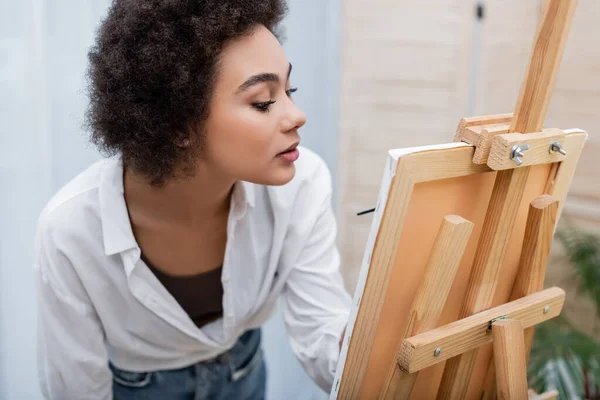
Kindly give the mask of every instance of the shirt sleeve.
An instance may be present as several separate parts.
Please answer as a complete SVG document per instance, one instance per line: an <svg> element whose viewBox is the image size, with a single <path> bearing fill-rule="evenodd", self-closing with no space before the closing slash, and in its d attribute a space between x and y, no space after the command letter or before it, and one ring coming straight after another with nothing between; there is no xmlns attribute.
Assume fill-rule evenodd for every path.
<svg viewBox="0 0 600 400"><path fill-rule="evenodd" d="M339 344L348 320L351 299L344 287L340 271L340 258L336 243L337 226L331 203L331 186L329 172L323 164L324 169L312 184L313 188L302 196L315 208L314 200L318 201L317 214L297 261L286 282L283 293L283 314L291 347L307 372L322 389L329 392L332 387L340 351Z"/></svg>
<svg viewBox="0 0 600 400"><path fill-rule="evenodd" d="M104 342L103 330L84 288L65 256L56 249L45 247L39 243L34 267L37 293L38 322L37 339L38 377L44 399L112 399L112 375L108 366L108 357Z"/></svg>

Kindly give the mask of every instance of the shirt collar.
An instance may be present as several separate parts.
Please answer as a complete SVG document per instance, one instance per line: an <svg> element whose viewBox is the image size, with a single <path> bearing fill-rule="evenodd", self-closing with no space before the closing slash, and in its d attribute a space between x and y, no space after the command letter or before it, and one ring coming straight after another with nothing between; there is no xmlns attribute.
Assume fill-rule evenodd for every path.
<svg viewBox="0 0 600 400"><path fill-rule="evenodd" d="M107 161L101 176L101 181L99 189L101 216L105 254L112 255L132 249L139 249L132 230L127 207L124 196L123 175L123 166L120 160L111 159ZM231 205L232 218L241 219L247 211L248 207L254 207L255 201L255 188L253 183L238 180L233 189Z"/></svg>
<svg viewBox="0 0 600 400"><path fill-rule="evenodd" d="M111 159L107 163L102 173L99 190L101 217L105 255L113 255L134 248L138 248L132 229L124 196L123 181L123 166L120 160Z"/></svg>
<svg viewBox="0 0 600 400"><path fill-rule="evenodd" d="M236 219L240 219L244 216L247 211L248 207L254 207L255 199L255 192L254 184L244 181L238 181L234 186L232 195L231 204L231 209L232 217Z"/></svg>

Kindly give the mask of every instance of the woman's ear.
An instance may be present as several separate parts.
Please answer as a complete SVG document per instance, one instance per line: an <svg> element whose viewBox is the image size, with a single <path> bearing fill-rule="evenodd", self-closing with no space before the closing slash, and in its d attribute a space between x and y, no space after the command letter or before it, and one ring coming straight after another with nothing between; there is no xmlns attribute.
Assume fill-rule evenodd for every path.
<svg viewBox="0 0 600 400"><path fill-rule="evenodd" d="M186 139L178 140L177 142L177 146L181 148L189 148L191 143L191 142L189 138L184 138Z"/></svg>
<svg viewBox="0 0 600 400"><path fill-rule="evenodd" d="M199 135L199 130L201 129L201 125L198 123L190 123L185 132L178 132L178 136L179 136L176 140L176 145L180 148L187 148L191 147L193 139Z"/></svg>

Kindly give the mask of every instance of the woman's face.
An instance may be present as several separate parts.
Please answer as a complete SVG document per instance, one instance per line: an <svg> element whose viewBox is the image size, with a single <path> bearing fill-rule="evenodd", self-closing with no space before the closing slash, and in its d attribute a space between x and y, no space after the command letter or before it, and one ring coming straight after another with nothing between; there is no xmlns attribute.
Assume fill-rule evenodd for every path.
<svg viewBox="0 0 600 400"><path fill-rule="evenodd" d="M253 33L233 41L226 45L221 54L215 87L206 127L201 163L205 163L229 178L267 185L282 185L290 181L295 173L294 161L298 156L297 150L285 153L288 149L296 147L300 140L298 130L306 121L305 115L294 103L291 96L290 78L291 66L275 36L263 26L258 26Z"/></svg>

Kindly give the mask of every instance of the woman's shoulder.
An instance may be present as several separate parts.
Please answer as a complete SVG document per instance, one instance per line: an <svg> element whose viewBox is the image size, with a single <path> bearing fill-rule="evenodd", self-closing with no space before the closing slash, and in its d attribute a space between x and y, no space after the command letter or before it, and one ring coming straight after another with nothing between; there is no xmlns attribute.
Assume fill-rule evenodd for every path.
<svg viewBox="0 0 600 400"><path fill-rule="evenodd" d="M330 172L328 167L324 160L316 152L304 147L299 147L300 156L296 163L296 174L292 182L301 183L310 182L316 178L325 179L330 179Z"/></svg>
<svg viewBox="0 0 600 400"><path fill-rule="evenodd" d="M116 161L112 159L103 159L91 165L74 177L58 190L50 199L42 210L38 219L37 230L38 234L45 233L60 234L60 232L72 231L74 229L83 228L90 219L88 214L94 214L99 205L99 199L98 190L102 181L102 176L106 168L116 167Z"/></svg>

